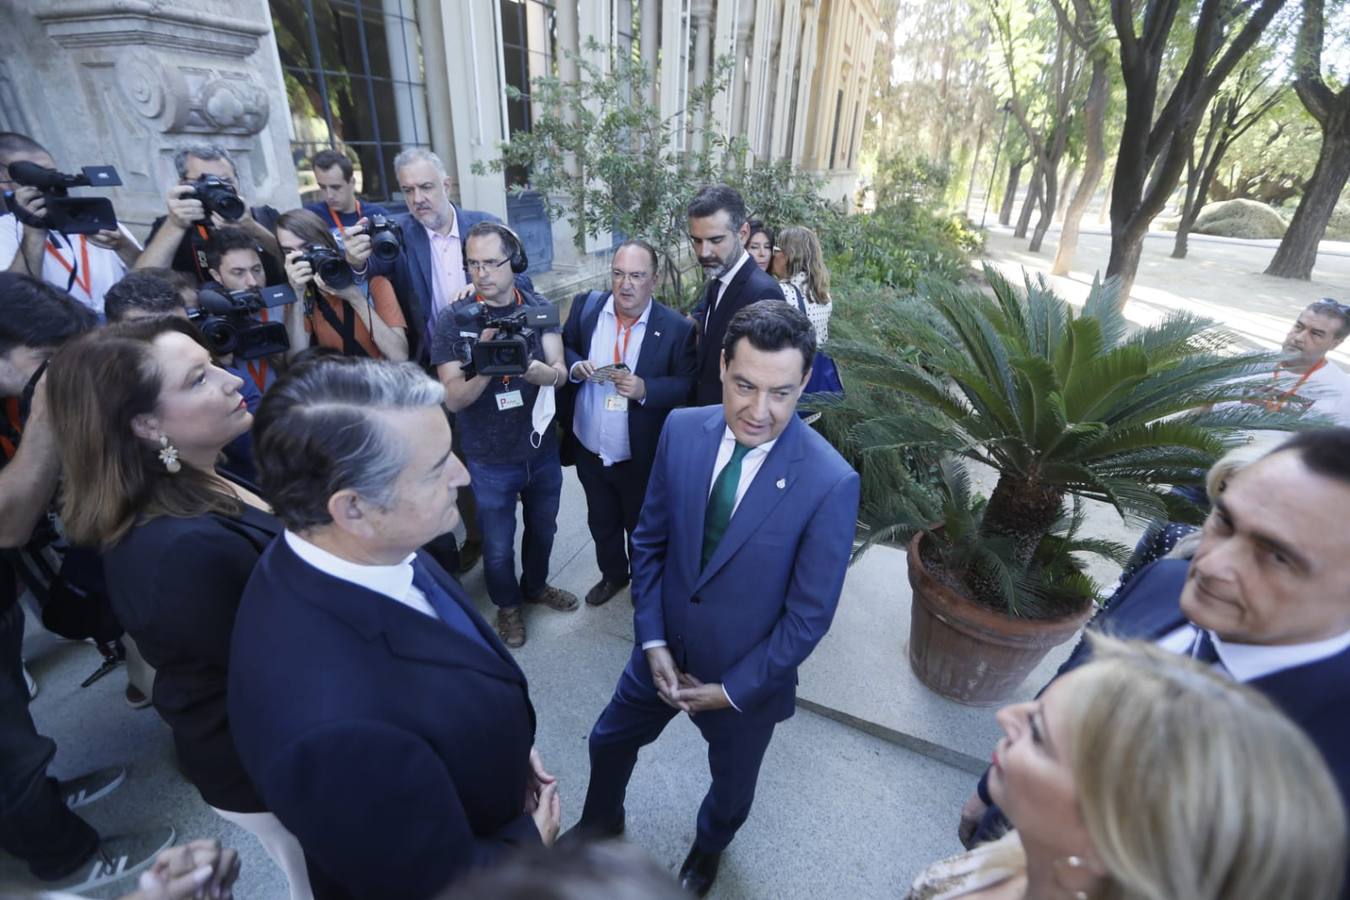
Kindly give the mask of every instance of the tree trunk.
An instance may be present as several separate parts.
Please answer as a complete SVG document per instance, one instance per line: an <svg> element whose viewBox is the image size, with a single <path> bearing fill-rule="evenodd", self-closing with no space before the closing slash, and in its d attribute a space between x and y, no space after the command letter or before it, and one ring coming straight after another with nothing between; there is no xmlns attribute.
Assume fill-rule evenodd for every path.
<svg viewBox="0 0 1350 900"><path fill-rule="evenodd" d="M1119 302L1122 306L1129 297L1142 253L1144 238L1147 232L1147 221L1141 226L1135 225L1117 230L1113 222L1112 237L1107 269L1107 277L1116 277L1120 280Z"/></svg>
<svg viewBox="0 0 1350 900"><path fill-rule="evenodd" d="M1066 275L1071 268L1079 237L1082 218L1102 176L1105 164L1104 120L1109 96L1109 60L1099 53L1094 59L1090 85L1084 109L1085 155L1082 177L1065 212L1058 248L1051 269L1051 275Z"/></svg>
<svg viewBox="0 0 1350 900"><path fill-rule="evenodd" d="M1033 253L1039 253L1045 235L1053 218L1058 192L1057 161L1050 161L1044 167L1044 188L1041 199L1041 214L1038 219L1029 244L1029 251Z"/></svg>
<svg viewBox="0 0 1350 900"><path fill-rule="evenodd" d="M1005 226L1010 225L1012 212L1015 202L1016 193L1019 186L1021 173L1027 161L1023 159L1010 164L1008 177L998 217L999 224Z"/></svg>
<svg viewBox="0 0 1350 900"><path fill-rule="evenodd" d="M1028 191L1020 212L1014 232L1014 238L1025 238L1030 225L1030 221L1042 195L1044 183L1044 168L1041 160L1037 160Z"/></svg>
<svg viewBox="0 0 1350 900"><path fill-rule="evenodd" d="M1014 561L1020 566L1029 565L1037 549L1061 514L1064 493L1061 487L1048 485L1019 476L1005 474L1000 476L991 494L978 531L981 537L1002 537L1012 540Z"/></svg>
<svg viewBox="0 0 1350 900"><path fill-rule="evenodd" d="M1316 167L1287 231L1265 273L1273 276L1306 280L1310 279L1316 260L1318 249L1339 197L1350 176L1350 109L1347 104L1339 104L1340 115L1329 118Z"/></svg>
<svg viewBox="0 0 1350 900"><path fill-rule="evenodd" d="M1059 197L1054 218L1062 222L1066 214L1067 207L1073 195L1076 180L1078 176L1078 170L1077 163L1072 163L1067 171L1063 182L1063 186L1059 193Z"/></svg>

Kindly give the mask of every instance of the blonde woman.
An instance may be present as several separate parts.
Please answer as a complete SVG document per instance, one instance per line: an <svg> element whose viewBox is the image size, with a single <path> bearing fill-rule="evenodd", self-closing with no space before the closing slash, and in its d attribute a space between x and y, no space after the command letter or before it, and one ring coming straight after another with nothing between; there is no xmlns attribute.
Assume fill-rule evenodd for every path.
<svg viewBox="0 0 1350 900"><path fill-rule="evenodd" d="M1271 898L1335 898L1346 866L1346 824L1339 793L1319 752L1306 736L1264 697L1189 660L1148 645L1094 637L1094 661L1056 680L1036 702L1009 705L997 714L1005 735L994 752L989 790L1017 829L1005 838L929 868L910 889L909 900L1023 900L1267 900Z"/></svg>
<svg viewBox="0 0 1350 900"><path fill-rule="evenodd" d="M779 233L771 264L771 273L780 280L786 301L800 309L808 316L816 332L818 346L828 341L828 324L832 309L829 274L825 266L819 240L811 229L795 225Z"/></svg>

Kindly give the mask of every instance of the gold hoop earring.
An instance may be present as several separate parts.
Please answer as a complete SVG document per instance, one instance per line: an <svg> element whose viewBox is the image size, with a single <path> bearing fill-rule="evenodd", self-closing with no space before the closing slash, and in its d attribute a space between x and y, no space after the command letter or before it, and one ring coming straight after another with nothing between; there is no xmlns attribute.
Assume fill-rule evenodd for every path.
<svg viewBox="0 0 1350 900"><path fill-rule="evenodd" d="M182 466L179 460L179 451L169 441L166 435L161 435L160 440L160 445L161 449L158 452L159 459L169 474L175 474L181 471Z"/></svg>

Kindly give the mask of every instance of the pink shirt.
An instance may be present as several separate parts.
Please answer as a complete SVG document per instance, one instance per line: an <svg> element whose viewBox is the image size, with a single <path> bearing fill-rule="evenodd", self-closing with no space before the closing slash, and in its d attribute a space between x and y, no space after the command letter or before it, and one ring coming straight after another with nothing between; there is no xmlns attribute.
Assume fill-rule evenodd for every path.
<svg viewBox="0 0 1350 900"><path fill-rule="evenodd" d="M434 329L434 323L444 309L456 300L466 285L461 239L458 230L458 220L451 208L451 229L446 236L426 228L430 243L432 262L433 308L433 320L427 324L429 331Z"/></svg>

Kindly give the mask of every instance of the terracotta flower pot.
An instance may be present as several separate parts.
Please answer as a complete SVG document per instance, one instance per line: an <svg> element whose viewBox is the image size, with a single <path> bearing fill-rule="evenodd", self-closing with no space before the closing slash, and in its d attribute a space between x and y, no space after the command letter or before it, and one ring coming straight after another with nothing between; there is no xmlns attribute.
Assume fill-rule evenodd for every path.
<svg viewBox="0 0 1350 900"><path fill-rule="evenodd" d="M1015 619L978 604L934 578L924 565L919 549L924 533L919 533L908 544L908 575L912 590L909 656L912 670L925 685L943 697L968 705L995 705L1007 699L1052 648L1071 638L1085 623L1094 609L1090 603L1081 612L1056 620Z"/></svg>

